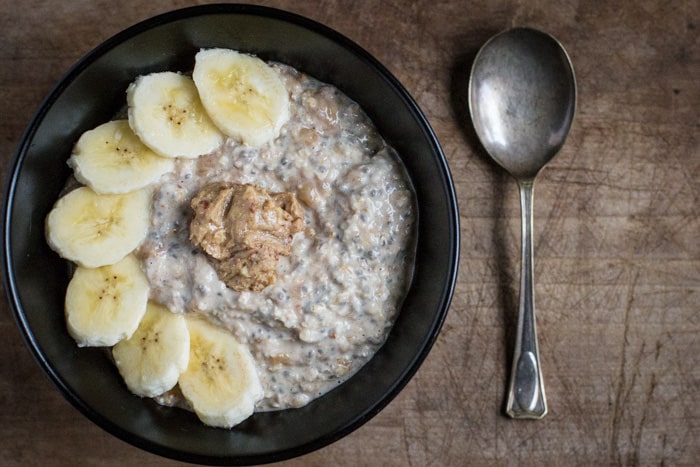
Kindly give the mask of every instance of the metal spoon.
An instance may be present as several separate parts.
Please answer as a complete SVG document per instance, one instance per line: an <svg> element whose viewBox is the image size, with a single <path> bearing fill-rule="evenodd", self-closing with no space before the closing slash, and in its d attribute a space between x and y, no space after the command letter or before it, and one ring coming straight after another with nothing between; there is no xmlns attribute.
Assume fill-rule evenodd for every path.
<svg viewBox="0 0 700 467"><path fill-rule="evenodd" d="M562 148L572 123L576 104L576 82L570 59L561 44L548 34L530 28L514 28L494 36L482 46L474 61L469 82L469 109L477 135L488 154L517 180L520 192L522 224L521 277L517 335L505 413L514 418L542 418L547 414L547 408L536 335L533 283L532 208L535 176Z"/></svg>

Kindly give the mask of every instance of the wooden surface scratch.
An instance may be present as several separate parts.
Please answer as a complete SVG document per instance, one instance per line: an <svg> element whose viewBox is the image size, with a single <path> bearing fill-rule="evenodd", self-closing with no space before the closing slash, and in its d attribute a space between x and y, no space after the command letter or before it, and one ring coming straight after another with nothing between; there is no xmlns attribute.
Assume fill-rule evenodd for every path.
<svg viewBox="0 0 700 467"><path fill-rule="evenodd" d="M292 11L330 26L365 48L392 71L421 106L441 142L452 172L459 201L462 239L459 278L450 312L433 350L413 380L390 405L363 427L328 447L280 465L290 466L363 465L404 466L524 465L697 465L700 459L700 2L690 0L590 1L501 0L464 2L460 1L394 0L384 2L274 0L255 2ZM512 26L531 26L550 32L565 45L574 63L579 91L576 119L566 146L538 178L535 191L535 265L537 324L550 414L541 421L513 421L502 415L513 346L519 276L520 211L516 183L484 155L469 122L465 91L471 63L479 47L493 34ZM35 109L60 77L83 55L116 32L156 14L201 2L182 0L135 1L81 0L58 2L0 0L0 173L5 181L18 142ZM0 464L8 466L54 465L147 466L181 465L126 445L95 426L64 400L31 359L5 301L0 312Z"/></svg>

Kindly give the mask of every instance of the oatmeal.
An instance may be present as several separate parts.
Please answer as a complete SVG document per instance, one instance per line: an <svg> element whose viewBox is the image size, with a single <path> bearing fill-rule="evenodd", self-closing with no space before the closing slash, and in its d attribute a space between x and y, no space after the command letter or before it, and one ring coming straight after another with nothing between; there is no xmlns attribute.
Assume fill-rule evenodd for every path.
<svg viewBox="0 0 700 467"><path fill-rule="evenodd" d="M415 219L413 194L400 164L361 109L335 88L319 82L285 65L273 64L291 95L290 118L277 139L257 149L228 140L221 149L197 159L177 159L174 171L167 173L155 187L151 226L147 237L138 252L151 285L151 299L168 307L172 312L202 314L234 334L253 353L265 395L256 408L261 411L302 406L346 380L368 361L384 341L398 311L411 276ZM266 248L242 248L240 241L227 238L237 246L220 251L222 257L214 258L201 241L190 242L190 226L196 216L190 202L206 187L216 183L218 187L254 186L269 193L291 193L301 210L288 209L282 200L276 207L290 215L288 228ZM251 261L262 271L260 281L233 287L216 262L238 260L232 267L238 277ZM274 258L274 278L269 276L270 260ZM292 227L294 212L298 212L297 227Z"/></svg>

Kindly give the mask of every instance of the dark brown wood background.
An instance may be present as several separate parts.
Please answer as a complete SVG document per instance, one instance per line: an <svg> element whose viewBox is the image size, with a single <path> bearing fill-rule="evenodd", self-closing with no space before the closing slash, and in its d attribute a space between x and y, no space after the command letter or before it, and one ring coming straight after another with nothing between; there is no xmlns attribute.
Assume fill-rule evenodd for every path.
<svg viewBox="0 0 700 467"><path fill-rule="evenodd" d="M283 464L288 466L363 465L411 466L536 464L543 465L693 465L700 459L700 1L632 1L454 0L333 1L305 2L277 0L258 3L294 11L334 28L366 48L393 72L423 108L448 157L459 198L462 240L459 281L450 312L434 349L414 379L386 409L354 433L324 449ZM576 68L579 90L578 113L567 146L539 177L535 197L535 274L540 342L550 413L543 421L512 421L502 415L512 343L519 272L519 203L515 183L484 156L475 140L465 108L464 92L473 54L489 36L508 27L528 25L553 33L566 47ZM21 134L43 97L74 62L109 36L149 16L199 2L154 0L77 0L61 2L33 0L0 0L0 170L4 182ZM133 466L178 465L112 438L74 409L42 374L23 343L5 299L0 314L0 464L7 466L56 465Z"/></svg>

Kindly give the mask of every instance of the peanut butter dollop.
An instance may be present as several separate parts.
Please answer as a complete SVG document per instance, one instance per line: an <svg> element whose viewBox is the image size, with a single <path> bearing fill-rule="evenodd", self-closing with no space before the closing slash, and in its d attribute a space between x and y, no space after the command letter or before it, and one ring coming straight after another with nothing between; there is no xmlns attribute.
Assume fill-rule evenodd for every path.
<svg viewBox="0 0 700 467"><path fill-rule="evenodd" d="M276 269L280 255L289 256L294 234L304 230L304 215L303 210L295 195L287 192L273 193L253 184L232 184L220 182L204 186L191 201L194 217L190 224L190 241L208 255L219 277L229 288L239 291L260 291L275 282L277 275Z"/></svg>

